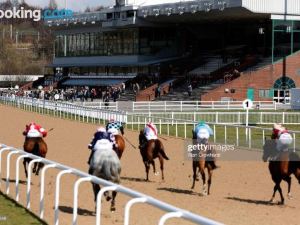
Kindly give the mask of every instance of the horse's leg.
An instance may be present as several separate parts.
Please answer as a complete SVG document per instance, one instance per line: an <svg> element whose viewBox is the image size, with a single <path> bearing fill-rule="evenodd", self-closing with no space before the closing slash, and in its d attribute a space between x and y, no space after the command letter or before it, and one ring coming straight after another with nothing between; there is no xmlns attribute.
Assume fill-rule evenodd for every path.
<svg viewBox="0 0 300 225"><path fill-rule="evenodd" d="M193 170L193 181L191 189L194 189L195 185L195 181L197 180L197 174L198 162L197 161L193 161L193 166L192 164Z"/></svg>
<svg viewBox="0 0 300 225"><path fill-rule="evenodd" d="M117 193L116 191L113 191L112 194L111 209L110 207L111 212L115 212L116 211L115 204L115 200Z"/></svg>
<svg viewBox="0 0 300 225"><path fill-rule="evenodd" d="M280 182L278 185L278 190L280 194L281 200L280 204L284 205L284 199L281 187L280 186Z"/></svg>
<svg viewBox="0 0 300 225"><path fill-rule="evenodd" d="M92 183L94 195L94 200L96 204L98 192L100 191L100 186L97 184Z"/></svg>
<svg viewBox="0 0 300 225"><path fill-rule="evenodd" d="M202 194L205 195L207 194L206 187L206 180L205 171L202 167L200 170L200 171L202 178L203 183Z"/></svg>
<svg viewBox="0 0 300 225"><path fill-rule="evenodd" d="M37 175L39 175L40 168L41 170L44 166L44 163L39 162L38 165L35 175L39 176Z"/></svg>
<svg viewBox="0 0 300 225"><path fill-rule="evenodd" d="M36 173L38 164L37 162L33 164L35 165L34 166L32 170L33 173Z"/></svg>
<svg viewBox="0 0 300 225"><path fill-rule="evenodd" d="M160 166L161 171L162 175L162 181L164 181L164 160L162 156L159 156Z"/></svg>
<svg viewBox="0 0 300 225"><path fill-rule="evenodd" d="M29 158L25 158L24 157L23 162L25 173L27 179L28 176L27 167L26 163L27 165L28 159Z"/></svg>
<svg viewBox="0 0 300 225"><path fill-rule="evenodd" d="M156 167L154 159L153 161L152 159L151 163L153 167L153 171L156 177L157 176L160 174L156 171Z"/></svg>
<svg viewBox="0 0 300 225"><path fill-rule="evenodd" d="M208 169L208 196L210 194L210 190L212 178L213 170L210 169L210 168L206 168Z"/></svg>
<svg viewBox="0 0 300 225"><path fill-rule="evenodd" d="M144 163L146 171L146 181L149 181L149 172L150 166L148 162L146 161L144 161Z"/></svg>
<svg viewBox="0 0 300 225"><path fill-rule="evenodd" d="M288 184L288 195L287 193L288 199L292 199L291 190L291 177L289 176L286 177L282 179L285 180Z"/></svg>
<svg viewBox="0 0 300 225"><path fill-rule="evenodd" d="M205 168L205 159L201 160L201 158L199 162L199 167L202 178L203 184L202 190L202 194L205 195L207 194L206 189L206 183Z"/></svg>

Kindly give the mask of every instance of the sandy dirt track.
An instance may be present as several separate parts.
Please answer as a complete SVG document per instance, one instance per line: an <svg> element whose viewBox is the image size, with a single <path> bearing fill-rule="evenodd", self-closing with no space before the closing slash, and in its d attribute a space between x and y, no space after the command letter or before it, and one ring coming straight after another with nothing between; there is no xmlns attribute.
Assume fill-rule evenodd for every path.
<svg viewBox="0 0 300 225"><path fill-rule="evenodd" d="M281 206L268 204L274 186L268 171L267 164L262 162L246 161L232 162L218 161L220 168L214 172L210 196L200 196L200 183L198 182L194 191L190 189L192 181L191 161L184 161L183 139L168 138L168 141L163 141L167 154L171 160L165 163L165 183L160 182L160 176L156 177L151 171L150 178L151 182L144 182L145 175L144 168L139 152L127 144L122 160L122 185L150 195L166 202L227 224L248 224L279 225L283 224L294 225L300 224L300 187L294 176L292 180L292 188L293 200L286 199L286 206ZM22 111L17 109L0 105L0 142L17 147L22 148L24 139L22 134L25 124L34 121L41 124L47 129L54 128L46 139L49 149L47 158L84 171L88 170L87 160L89 153L87 146L97 126L59 119ZM67 174L62 180L62 192L60 200L60 224L71 224L72 216L73 188L75 177ZM79 210L79 217L78 224L88 225L93 224L95 220L92 190L90 183L85 183L80 187ZM130 224L139 225L156 224L163 212L150 206L141 204L133 207ZM54 169L49 169L47 173L45 196L45 219L52 225L54 220L54 213L53 209L54 203L55 176L58 172ZM129 198L121 194L117 198L117 211L113 215L109 211L109 204L105 202L103 210L103 224L123 224L124 205ZM39 198L39 177L34 177L33 182L32 201L31 205L34 212L38 214ZM138 146L138 132L125 131L125 135L134 145ZM20 200L24 205L25 197L26 183L22 181ZM172 219L166 224L191 224L191 223L178 219ZM287 189L287 183L281 184L286 197ZM14 198L14 182L10 187L11 194ZM24 171L21 169L21 180L25 181ZM5 171L6 166L4 161L1 169ZM5 186L2 181L1 191ZM13 170L12 179L16 176ZM7 173L3 172L2 178ZM278 194L276 200L280 200Z"/></svg>

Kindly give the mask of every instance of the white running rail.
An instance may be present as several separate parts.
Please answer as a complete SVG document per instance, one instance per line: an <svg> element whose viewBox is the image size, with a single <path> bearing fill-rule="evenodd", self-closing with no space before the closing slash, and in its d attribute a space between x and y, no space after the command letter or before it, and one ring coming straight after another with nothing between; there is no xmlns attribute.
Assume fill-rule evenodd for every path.
<svg viewBox="0 0 300 225"><path fill-rule="evenodd" d="M16 172L15 187L15 200L19 202L19 175L20 169L19 165L22 158L27 157L33 159L28 168L27 188L26 197L26 205L27 209L30 209L30 205L31 197L30 199L31 187L31 168L34 162L43 162L45 165L41 172L40 185L40 206L39 204L40 211L39 216L42 220L44 217L44 193L46 170L53 168L60 170L56 177L55 202L54 206L55 219L53 224L59 225L59 212L60 188L60 182L62 175L71 174L78 176L79 178L75 183L73 189L74 189L73 202L73 219L72 224L77 225L78 195L79 187L82 182L92 182L104 186L98 194L97 199L96 219L95 224L100 225L101 220L101 197L105 191L115 190L133 198L125 205L124 220L124 224L127 225L129 224L131 206L136 203L147 203L168 213L161 217L158 223L160 225L164 225L167 220L171 218L180 218L188 220L196 224L209 225L220 225L223 224L176 207L131 189L118 185L88 174L77 169L66 166L62 164L33 155L12 147L0 144L0 189L4 189L1 185L2 181L2 174L3 174L1 166L3 159L4 161L3 153L7 151L6 160L6 182L5 193L9 193L9 190L11 159L12 154L18 154L15 165Z"/></svg>

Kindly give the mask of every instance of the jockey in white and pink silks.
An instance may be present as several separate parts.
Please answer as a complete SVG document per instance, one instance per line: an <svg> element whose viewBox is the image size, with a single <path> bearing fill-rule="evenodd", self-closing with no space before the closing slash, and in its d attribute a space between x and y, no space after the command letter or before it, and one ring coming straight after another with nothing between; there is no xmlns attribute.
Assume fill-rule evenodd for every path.
<svg viewBox="0 0 300 225"><path fill-rule="evenodd" d="M148 142L150 140L154 140L158 139L158 132L156 127L155 124L151 123L153 122L148 122L145 127L144 130L144 134Z"/></svg>
<svg viewBox="0 0 300 225"><path fill-rule="evenodd" d="M281 125L283 124L277 124L275 123L273 127L272 138L273 139L275 139L276 143L276 147L278 151L287 151L289 146L293 143L293 139L291 135L286 128Z"/></svg>

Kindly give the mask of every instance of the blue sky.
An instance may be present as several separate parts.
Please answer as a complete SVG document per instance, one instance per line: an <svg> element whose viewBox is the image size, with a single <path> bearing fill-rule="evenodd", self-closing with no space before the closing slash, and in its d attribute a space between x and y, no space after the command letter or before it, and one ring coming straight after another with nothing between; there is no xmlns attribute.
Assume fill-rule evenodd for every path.
<svg viewBox="0 0 300 225"><path fill-rule="evenodd" d="M78 10L82 10L82 11L88 6L93 7L101 5L107 6L111 6L114 5L115 0L66 0L67 2L67 8L78 11ZM43 7L48 5L49 1L50 0L25 0L28 4L36 6L41 6ZM56 1L60 7L63 7L65 3L65 0L56 0Z"/></svg>

